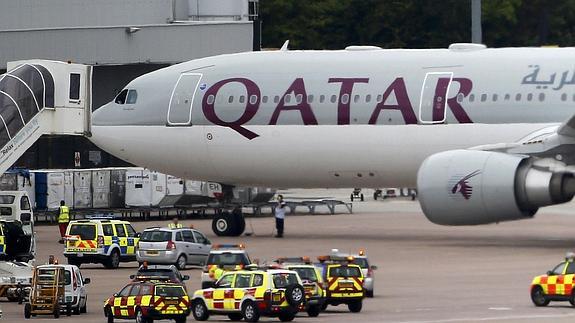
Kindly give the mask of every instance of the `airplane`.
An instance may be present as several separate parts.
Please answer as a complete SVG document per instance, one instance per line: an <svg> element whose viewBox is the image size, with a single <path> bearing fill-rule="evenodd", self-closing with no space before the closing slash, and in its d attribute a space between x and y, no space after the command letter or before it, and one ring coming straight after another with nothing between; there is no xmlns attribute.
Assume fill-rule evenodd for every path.
<svg viewBox="0 0 575 323"><path fill-rule="evenodd" d="M85 134L100 148L128 162L184 178L218 182L230 185L263 186L282 188L355 187L417 187L422 208L428 220L441 225L472 225L531 218L540 207L570 201L575 194L573 143L575 139L575 67L572 62L575 48L489 48L476 44L453 44L446 49L383 49L372 46L351 46L341 50L288 50L286 42L281 50L223 55L198 59L157 70L134 79L112 101L92 112ZM236 214L236 218L218 216L214 220L214 230L242 225L244 216Z"/></svg>

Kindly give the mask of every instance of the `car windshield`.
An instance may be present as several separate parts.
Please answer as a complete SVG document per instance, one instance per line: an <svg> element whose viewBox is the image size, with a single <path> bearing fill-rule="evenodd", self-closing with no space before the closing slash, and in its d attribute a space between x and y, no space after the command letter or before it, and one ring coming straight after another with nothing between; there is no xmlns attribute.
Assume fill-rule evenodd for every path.
<svg viewBox="0 0 575 323"><path fill-rule="evenodd" d="M363 258L356 258L353 260L353 264L355 264L359 266L363 269L369 268L368 267L369 265L367 259Z"/></svg>
<svg viewBox="0 0 575 323"><path fill-rule="evenodd" d="M162 278L168 280L176 281L180 282L181 278L174 271L167 269L142 269L138 271L137 276L144 277L155 277Z"/></svg>
<svg viewBox="0 0 575 323"><path fill-rule="evenodd" d="M178 297L185 296L185 293L184 289L180 286L156 286L155 289L155 294L156 296L165 297Z"/></svg>
<svg viewBox="0 0 575 323"><path fill-rule="evenodd" d="M222 253L220 254L210 254L207 262L209 266L210 265L224 265L222 266L231 265L248 265L249 261L245 255L240 253Z"/></svg>
<svg viewBox="0 0 575 323"><path fill-rule="evenodd" d="M171 240L172 232L170 231L152 230L154 231L144 231L141 236L140 241L149 242L166 242L170 240Z"/></svg>
<svg viewBox="0 0 575 323"><path fill-rule="evenodd" d="M332 277L361 277L361 272L359 268L354 266L337 266L335 267L330 267L329 272L329 276Z"/></svg>
<svg viewBox="0 0 575 323"><path fill-rule="evenodd" d="M317 282L318 280L318 276L317 278L316 272L313 268L298 267L294 267L289 269L297 272L300 277L301 281L306 281Z"/></svg>
<svg viewBox="0 0 575 323"><path fill-rule="evenodd" d="M72 224L69 231L69 235L78 235L83 240L92 240L96 239L96 226L93 224Z"/></svg>
<svg viewBox="0 0 575 323"><path fill-rule="evenodd" d="M292 273L277 273L272 275L272 278L274 285L275 288L286 288L291 285L296 284L298 284L297 275Z"/></svg>

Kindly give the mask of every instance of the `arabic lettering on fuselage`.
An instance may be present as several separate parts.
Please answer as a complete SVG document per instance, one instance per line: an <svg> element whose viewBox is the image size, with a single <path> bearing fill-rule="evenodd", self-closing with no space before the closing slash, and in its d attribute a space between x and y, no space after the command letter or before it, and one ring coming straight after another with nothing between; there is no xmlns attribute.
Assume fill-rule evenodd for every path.
<svg viewBox="0 0 575 323"><path fill-rule="evenodd" d="M213 124L230 128L249 139L253 139L259 136L244 126L254 118L259 110L262 97L260 87L253 80L246 78L227 78L219 81L210 86L205 92L202 99L202 110L206 119ZM400 111L405 124L417 124L418 120L403 78L398 76L382 93L382 99L374 103L368 124L376 124L381 113L386 110ZM442 121L448 108L459 123L473 123L458 100L458 97L466 97L470 94L473 84L469 78L451 78L451 83L457 83L459 87L458 92L447 98L447 84L450 78L438 78L435 87L435 96L433 102L442 102L446 100L446 104L434 106L432 114L432 121ZM304 125L319 125L311 103L307 99L296 100L290 104L285 96L308 98L304 78L296 78L289 86L277 103L267 125L277 125L280 114L286 111L298 111ZM218 108L214 99L222 87L232 83L241 84L245 89L247 96L243 112L235 121L222 120L217 113ZM337 100L337 125L350 125L350 99L354 86L360 83L369 84L369 78L328 78L327 83L339 84L339 96Z"/></svg>
<svg viewBox="0 0 575 323"><path fill-rule="evenodd" d="M537 89L546 89L550 88L553 90L558 90L562 89L566 85L575 85L575 69L572 71L566 70L561 73L561 77L557 79L557 72L551 74L547 77L542 76L539 80L540 65L529 65L528 67L533 70L530 73L523 77L521 84L528 85L535 85Z"/></svg>

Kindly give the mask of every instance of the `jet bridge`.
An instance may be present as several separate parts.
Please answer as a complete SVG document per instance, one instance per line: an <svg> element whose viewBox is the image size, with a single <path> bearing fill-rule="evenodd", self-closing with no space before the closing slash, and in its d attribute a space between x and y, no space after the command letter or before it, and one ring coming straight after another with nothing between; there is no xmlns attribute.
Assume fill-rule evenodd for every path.
<svg viewBox="0 0 575 323"><path fill-rule="evenodd" d="M43 60L27 60L23 61L9 62L7 72L0 76L0 173L4 173L9 168L44 134L55 135L84 135L89 134L90 128L91 104L91 85L92 67L85 65Z"/></svg>

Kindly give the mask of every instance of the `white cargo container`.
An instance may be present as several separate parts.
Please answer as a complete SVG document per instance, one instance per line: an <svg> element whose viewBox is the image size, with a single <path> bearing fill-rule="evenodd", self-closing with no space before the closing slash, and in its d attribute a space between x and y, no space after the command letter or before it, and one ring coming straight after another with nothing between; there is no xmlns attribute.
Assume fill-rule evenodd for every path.
<svg viewBox="0 0 575 323"><path fill-rule="evenodd" d="M150 171L146 169L140 168L131 168L126 170L125 202L126 206L130 206L134 207L141 206L150 206L152 202L151 185Z"/></svg>
<svg viewBox="0 0 575 323"><path fill-rule="evenodd" d="M180 195L184 193L184 181L180 178L170 175L166 175L166 195Z"/></svg>
<svg viewBox="0 0 575 323"><path fill-rule="evenodd" d="M91 174L92 176L92 202L93 208L110 208L110 169L93 169Z"/></svg>
<svg viewBox="0 0 575 323"><path fill-rule="evenodd" d="M157 206L160 202L166 195L167 185L167 177L165 174L154 171L150 171L151 191L151 200L150 205Z"/></svg>
<svg viewBox="0 0 575 323"><path fill-rule="evenodd" d="M92 195L91 191L92 187L92 170L73 170L74 186L74 202L73 207L77 209L86 208L92 208Z"/></svg>

